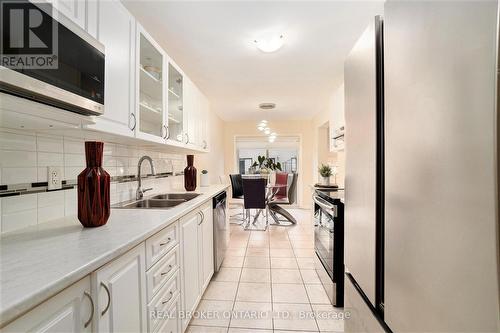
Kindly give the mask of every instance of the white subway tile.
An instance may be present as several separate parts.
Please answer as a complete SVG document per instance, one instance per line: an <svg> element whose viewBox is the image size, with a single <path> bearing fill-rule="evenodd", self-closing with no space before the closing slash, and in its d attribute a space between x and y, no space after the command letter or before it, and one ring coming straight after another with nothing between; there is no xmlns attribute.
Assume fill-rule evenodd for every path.
<svg viewBox="0 0 500 333"><path fill-rule="evenodd" d="M83 154L70 154L66 153L64 156L64 166L69 167L74 167L78 166L83 168L86 164L85 157Z"/></svg>
<svg viewBox="0 0 500 333"><path fill-rule="evenodd" d="M75 181L77 180L77 176L84 170L84 167L66 167L65 166L64 171L65 180Z"/></svg>
<svg viewBox="0 0 500 333"><path fill-rule="evenodd" d="M37 135L37 152L42 152L63 153L63 138L61 137L55 137L49 136Z"/></svg>
<svg viewBox="0 0 500 333"><path fill-rule="evenodd" d="M116 167L117 164L116 157L112 156L104 156L103 159L103 166L104 168L109 167Z"/></svg>
<svg viewBox="0 0 500 333"><path fill-rule="evenodd" d="M115 155L116 145L112 143L104 142L103 154L104 156Z"/></svg>
<svg viewBox="0 0 500 333"><path fill-rule="evenodd" d="M0 167L37 167L37 157L35 152L14 150L0 150Z"/></svg>
<svg viewBox="0 0 500 333"><path fill-rule="evenodd" d="M35 209L37 206L37 194L28 194L26 195L21 195L8 197L4 197L2 201L2 210L3 214L7 214L21 211L31 209Z"/></svg>
<svg viewBox="0 0 500 333"><path fill-rule="evenodd" d="M0 132L0 149L11 150L35 151L36 151L36 137L33 135L25 135L17 134L6 132Z"/></svg>
<svg viewBox="0 0 500 333"><path fill-rule="evenodd" d="M28 183L37 182L37 167L23 168L16 167L18 168L2 168L2 184L6 185L24 183Z"/></svg>
<svg viewBox="0 0 500 333"><path fill-rule="evenodd" d="M128 146L120 145L116 145L114 150L112 154L114 156L129 157L129 151Z"/></svg>
<svg viewBox="0 0 500 333"><path fill-rule="evenodd" d="M2 224L2 233L24 228L29 226L37 224L37 209L31 209L9 214L3 214L1 222Z"/></svg>
<svg viewBox="0 0 500 333"><path fill-rule="evenodd" d="M69 153L74 154L85 154L84 140L78 140L67 138L66 137L62 140L64 140L64 153L67 154Z"/></svg>
<svg viewBox="0 0 500 333"><path fill-rule="evenodd" d="M64 192L66 191L54 191L52 192L48 192L38 193L38 208L44 207L61 205L64 201Z"/></svg>
<svg viewBox="0 0 500 333"><path fill-rule="evenodd" d="M38 224L62 218L64 217L64 203L59 203L61 204L56 206L40 207L38 209Z"/></svg>
<svg viewBox="0 0 500 333"><path fill-rule="evenodd" d="M37 168L37 181L40 182L47 182L48 180L48 168L46 167L40 167L42 168ZM63 180L64 178L64 177L62 178ZM62 175L60 176L62 177Z"/></svg>
<svg viewBox="0 0 500 333"><path fill-rule="evenodd" d="M56 153L38 152L38 167L57 166L64 166L64 161L63 154L61 153Z"/></svg>

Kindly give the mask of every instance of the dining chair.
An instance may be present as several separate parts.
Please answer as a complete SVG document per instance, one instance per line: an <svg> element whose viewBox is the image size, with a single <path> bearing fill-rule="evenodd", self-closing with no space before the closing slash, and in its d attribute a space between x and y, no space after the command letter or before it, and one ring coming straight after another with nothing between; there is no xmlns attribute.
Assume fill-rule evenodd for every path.
<svg viewBox="0 0 500 333"><path fill-rule="evenodd" d="M258 218L264 209L266 213L265 215L266 221L265 227L262 229L266 231L268 220L268 213L266 195L266 190L267 180L263 178L243 178L243 186L244 208L247 211L246 216L247 222L244 229L249 229L250 225L256 226ZM251 210L253 209L257 210L253 218L253 223L252 218Z"/></svg>
<svg viewBox="0 0 500 333"><path fill-rule="evenodd" d="M287 186L290 178L291 178L290 183L288 189L285 187L279 189L279 190L272 200L268 203L269 209L269 213L275 222L280 225L290 225L285 223L296 224L297 222L295 218L288 211L284 209L281 205L293 205L296 201L296 187L298 175L297 173L293 173L289 175L286 173ZM277 179L276 183L278 184L278 178L280 182L284 182L284 176L280 174L277 174ZM285 190L285 193L281 192L281 195L279 195L281 189ZM280 219L278 215L281 215L285 219Z"/></svg>
<svg viewBox="0 0 500 333"><path fill-rule="evenodd" d="M231 184L232 194L231 199L231 203L242 207L242 212L230 216L230 221L235 219L239 222L230 222L233 224L237 224L242 225L245 221L244 197L243 189L242 178L241 174L230 174L229 176Z"/></svg>

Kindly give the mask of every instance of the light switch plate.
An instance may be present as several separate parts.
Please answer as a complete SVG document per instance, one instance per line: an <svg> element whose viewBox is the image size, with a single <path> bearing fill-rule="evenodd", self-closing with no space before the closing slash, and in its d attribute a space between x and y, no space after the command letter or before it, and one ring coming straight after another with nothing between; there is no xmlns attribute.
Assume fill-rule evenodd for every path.
<svg viewBox="0 0 500 333"><path fill-rule="evenodd" d="M62 189L62 168L60 167L48 167L48 178L47 176L48 184L48 190Z"/></svg>

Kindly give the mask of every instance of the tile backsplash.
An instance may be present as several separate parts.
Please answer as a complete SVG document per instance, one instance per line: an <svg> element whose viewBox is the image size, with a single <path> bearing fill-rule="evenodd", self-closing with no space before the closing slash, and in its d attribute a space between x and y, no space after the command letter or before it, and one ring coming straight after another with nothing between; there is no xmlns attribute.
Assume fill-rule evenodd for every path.
<svg viewBox="0 0 500 333"><path fill-rule="evenodd" d="M76 183L76 177L85 167L84 140L95 140L90 137L86 139L42 134L38 134L0 129L0 185L8 185L24 183L47 182L48 166L61 167L62 179L72 183ZM6 232L64 217L77 214L77 202L76 189L47 192L0 198L0 232ZM169 172L178 173L184 169L186 163L184 155L170 153L163 151L145 149L137 146L124 145L116 142L105 142L104 149L103 167L112 176L125 176L137 174L137 163L141 156L148 155L153 159L157 174ZM163 178L149 178L143 180L144 187L154 187L152 194L172 190L181 190L183 186L183 176L172 176ZM135 195L137 181L122 182L111 182L111 204L132 199ZM150 174L149 163L143 163L142 174Z"/></svg>

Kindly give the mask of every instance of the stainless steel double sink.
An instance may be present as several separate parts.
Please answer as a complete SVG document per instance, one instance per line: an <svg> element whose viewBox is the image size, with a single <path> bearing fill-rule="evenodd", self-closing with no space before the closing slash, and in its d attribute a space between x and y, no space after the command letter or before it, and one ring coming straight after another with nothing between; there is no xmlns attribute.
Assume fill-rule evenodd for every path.
<svg viewBox="0 0 500 333"><path fill-rule="evenodd" d="M120 203L112 206L112 208L133 209L168 209L176 206L186 202L195 198L201 194L198 193L168 193L156 195L151 197L138 200L133 200Z"/></svg>

